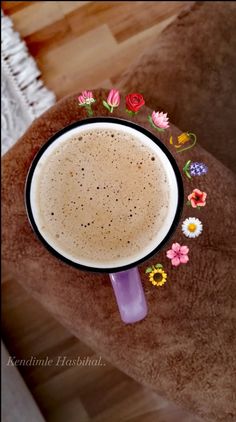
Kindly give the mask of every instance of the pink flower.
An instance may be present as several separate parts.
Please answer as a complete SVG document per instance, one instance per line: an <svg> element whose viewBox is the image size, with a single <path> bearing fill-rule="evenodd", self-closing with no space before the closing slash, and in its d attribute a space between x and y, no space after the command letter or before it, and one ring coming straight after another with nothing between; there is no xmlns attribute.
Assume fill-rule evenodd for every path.
<svg viewBox="0 0 236 422"><path fill-rule="evenodd" d="M107 100L108 101L103 100L103 103L104 107L108 109L110 113L113 113L113 110L114 108L119 106L120 102L120 96L119 91L115 89L111 89L108 95Z"/></svg>
<svg viewBox="0 0 236 422"><path fill-rule="evenodd" d="M85 103L85 97L84 99L83 95L79 95L81 96L78 96L78 98L80 105L86 104Z"/></svg>
<svg viewBox="0 0 236 422"><path fill-rule="evenodd" d="M189 250L190 249L186 246L182 246L178 243L173 243L171 249L167 251L166 256L170 259L173 266L178 266L181 264L186 264L189 260L188 254Z"/></svg>
<svg viewBox="0 0 236 422"><path fill-rule="evenodd" d="M167 117L167 113L159 112L157 112L153 111L152 116L152 120L155 126L162 129L165 129L169 127L169 121L168 123L169 118Z"/></svg>
<svg viewBox="0 0 236 422"><path fill-rule="evenodd" d="M87 105L85 104L89 105L94 102L95 102L94 98L93 97L93 93L90 91L83 91L81 95L78 98L80 105Z"/></svg>
<svg viewBox="0 0 236 422"><path fill-rule="evenodd" d="M198 189L194 189L192 193L189 195L188 196L188 200L189 200L191 205L193 208L202 207L206 205L206 201L207 193L203 192Z"/></svg>
<svg viewBox="0 0 236 422"><path fill-rule="evenodd" d="M115 89L111 89L108 95L107 100L108 105L113 108L114 107L118 107L120 103L120 96L119 91Z"/></svg>

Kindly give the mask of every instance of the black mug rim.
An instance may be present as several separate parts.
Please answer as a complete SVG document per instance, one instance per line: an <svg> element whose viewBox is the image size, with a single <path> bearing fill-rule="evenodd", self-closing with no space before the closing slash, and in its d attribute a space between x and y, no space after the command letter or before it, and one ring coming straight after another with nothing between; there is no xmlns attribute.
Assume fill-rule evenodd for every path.
<svg viewBox="0 0 236 422"><path fill-rule="evenodd" d="M184 189L181 174L175 159L165 145L151 132L139 125L125 119L114 117L93 117L77 121L65 127L57 132L46 141L36 154L32 161L26 178L24 195L27 217L34 232L47 250L56 257L65 263L71 266L81 270L93 272L110 273L125 271L139 265L150 258L162 249L164 245L168 242L174 233L180 220L182 214L184 198ZM140 259L124 266L109 268L90 267L82 264L76 263L65 257L54 249L41 234L34 219L30 199L30 193L32 180L34 172L39 160L49 146L61 136L72 129L88 124L100 122L105 123L118 123L132 128L144 134L156 144L164 153L167 157L172 167L175 174L178 190L178 203L174 219L170 228L166 235L160 244L149 253Z"/></svg>

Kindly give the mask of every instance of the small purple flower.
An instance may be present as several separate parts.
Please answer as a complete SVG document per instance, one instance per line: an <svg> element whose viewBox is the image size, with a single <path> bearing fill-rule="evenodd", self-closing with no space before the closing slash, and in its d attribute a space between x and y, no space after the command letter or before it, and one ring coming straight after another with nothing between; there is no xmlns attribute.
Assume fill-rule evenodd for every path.
<svg viewBox="0 0 236 422"><path fill-rule="evenodd" d="M188 160L185 165L183 169L183 170L187 177L191 179L192 175L193 177L197 176L201 176L207 173L208 172L208 168L204 163L198 162L191 162L191 160Z"/></svg>
<svg viewBox="0 0 236 422"><path fill-rule="evenodd" d="M200 176L206 174L208 171L208 167L203 163L195 162L191 163L189 170L192 177L193 176Z"/></svg>

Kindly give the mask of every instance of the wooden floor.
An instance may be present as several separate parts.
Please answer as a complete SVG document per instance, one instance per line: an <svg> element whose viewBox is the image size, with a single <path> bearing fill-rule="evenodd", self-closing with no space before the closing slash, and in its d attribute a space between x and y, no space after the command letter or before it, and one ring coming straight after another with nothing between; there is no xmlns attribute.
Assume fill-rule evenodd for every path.
<svg viewBox="0 0 236 422"><path fill-rule="evenodd" d="M45 84L55 92L58 98L75 91L99 86L110 87L114 85L122 72L134 58L152 43L163 29L184 8L192 2L135 2L37 1L33 2L13 1L2 1L2 8L11 18L38 64ZM21 372L36 400L46 420L50 422L83 422L87 421L102 422L192 422L197 421L162 398L147 390L113 367L104 360L105 366L91 367L78 366L74 367L20 367ZM6 276L2 287L3 297L3 339L10 353L20 359L26 359L33 355L39 359L47 356L55 361L58 356L65 356L69 359L80 357L95 356L93 351L74 337L25 292L15 280L10 279Z"/></svg>
<svg viewBox="0 0 236 422"><path fill-rule="evenodd" d="M59 357L66 357L66 359L96 359L100 358L88 347L73 336L33 299L29 296L17 282L5 276L2 286L2 338L11 356L20 359L30 359L32 355L36 359L51 359L53 362L52 366L17 366L21 373L47 422L151 422L200 422L197 418L191 416L159 396L143 387L102 359L101 363L105 366L77 366L73 367L61 366L56 366Z"/></svg>
<svg viewBox="0 0 236 422"><path fill-rule="evenodd" d="M187 7L194 2L172 1L145 2L141 1L112 2L108 1L103 2L93 1L37 1L33 2L15 1L2 1L3 11L12 18L15 28L26 42L31 53L35 58L41 71L44 82L60 98L70 93L84 89L99 87L111 87L130 63L156 40L159 34L176 16L182 9Z"/></svg>

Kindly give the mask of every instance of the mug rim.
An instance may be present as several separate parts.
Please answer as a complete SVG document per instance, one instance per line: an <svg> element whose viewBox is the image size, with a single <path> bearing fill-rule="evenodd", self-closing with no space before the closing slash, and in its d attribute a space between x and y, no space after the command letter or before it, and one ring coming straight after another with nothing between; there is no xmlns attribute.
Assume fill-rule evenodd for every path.
<svg viewBox="0 0 236 422"><path fill-rule="evenodd" d="M122 118L106 116L108 117L93 117L77 121L63 128L50 137L41 147L34 157L31 163L26 177L24 197L26 211L29 222L33 230L37 237L49 252L61 261L75 268L85 271L105 273L114 273L128 270L137 266L144 262L160 251L163 247L170 239L176 230L182 214L184 199L184 188L181 174L177 164L173 156L166 146L160 141L160 139L151 132L142 126L138 124ZM115 123L130 127L140 132L145 135L161 149L166 156L170 163L175 175L177 185L178 197L175 215L169 230L161 242L153 250L143 257L129 264L123 266L104 268L88 266L75 262L67 258L53 248L47 241L40 232L34 218L30 198L31 187L33 176L39 160L50 145L60 137L71 130L84 125L94 123Z"/></svg>

